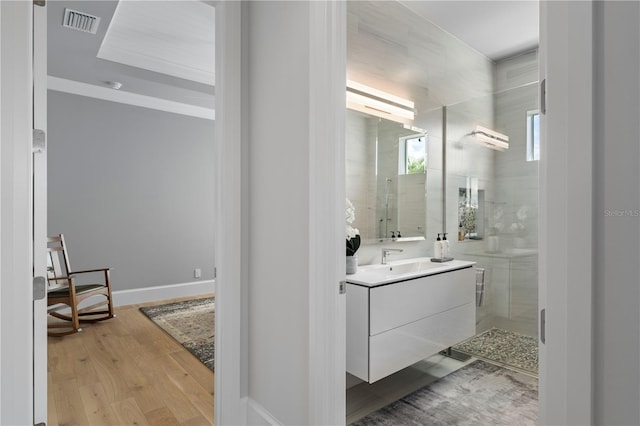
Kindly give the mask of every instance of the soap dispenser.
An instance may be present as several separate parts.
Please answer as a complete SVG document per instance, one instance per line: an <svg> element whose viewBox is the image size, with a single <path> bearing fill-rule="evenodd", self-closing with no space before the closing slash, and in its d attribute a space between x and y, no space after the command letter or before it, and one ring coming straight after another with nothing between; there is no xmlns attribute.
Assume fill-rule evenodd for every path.
<svg viewBox="0 0 640 426"><path fill-rule="evenodd" d="M437 239L434 244L434 258L439 259L443 258L443 248L442 241L440 237L440 233L437 234Z"/></svg>
<svg viewBox="0 0 640 426"><path fill-rule="evenodd" d="M449 258L450 247L450 244L446 237L447 233L443 233L443 238L441 242L442 246L442 259Z"/></svg>

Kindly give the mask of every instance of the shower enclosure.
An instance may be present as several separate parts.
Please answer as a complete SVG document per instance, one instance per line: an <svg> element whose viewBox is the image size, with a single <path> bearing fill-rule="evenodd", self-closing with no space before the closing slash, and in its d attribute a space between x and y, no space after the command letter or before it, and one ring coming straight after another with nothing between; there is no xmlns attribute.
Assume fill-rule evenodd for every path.
<svg viewBox="0 0 640 426"><path fill-rule="evenodd" d="M481 306L477 307L477 338L459 347L470 353L537 374L538 294L538 112L537 51L496 63L496 91L446 108L446 180L447 184L446 223L449 234L459 236L454 247L457 257L477 262L476 266L485 270L485 290ZM475 141L472 132L477 124L495 130L509 137L509 149L496 150Z"/></svg>

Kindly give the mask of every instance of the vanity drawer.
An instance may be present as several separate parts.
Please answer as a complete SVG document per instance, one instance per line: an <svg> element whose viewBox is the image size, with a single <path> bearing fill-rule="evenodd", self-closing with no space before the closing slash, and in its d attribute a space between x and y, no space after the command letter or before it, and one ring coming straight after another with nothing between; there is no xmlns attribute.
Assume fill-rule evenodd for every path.
<svg viewBox="0 0 640 426"><path fill-rule="evenodd" d="M368 382L372 383L419 361L448 347L465 340L475 334L475 303L469 303L464 305L403 326L375 336L371 336L369 343L370 357Z"/></svg>
<svg viewBox="0 0 640 426"><path fill-rule="evenodd" d="M373 336L459 306L469 303L475 303L475 270L471 267L463 269L373 288L370 291L370 327L369 334Z"/></svg>

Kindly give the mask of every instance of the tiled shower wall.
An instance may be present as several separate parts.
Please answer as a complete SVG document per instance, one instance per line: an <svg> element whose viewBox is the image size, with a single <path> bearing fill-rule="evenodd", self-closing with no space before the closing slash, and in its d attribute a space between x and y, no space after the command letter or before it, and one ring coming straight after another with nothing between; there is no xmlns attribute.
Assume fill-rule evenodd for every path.
<svg viewBox="0 0 640 426"><path fill-rule="evenodd" d="M510 147L507 151L496 154L495 182L496 186L496 201L504 203L504 221L508 229L515 225L521 230L516 233L504 228L505 247L522 246L520 247L538 248L538 161L526 161L526 126L527 112L538 111L538 74L537 51L511 59L499 62L496 67L495 126L510 136ZM521 214L519 219L517 214L519 210Z"/></svg>
<svg viewBox="0 0 640 426"><path fill-rule="evenodd" d="M502 328L537 337L538 299L538 203L539 194L538 161L526 161L526 125L527 113L539 110L539 96L537 51L497 63L496 73L495 119L497 127L502 129L511 137L509 150L496 156L496 171L495 176L496 200L501 202L504 209L505 222L511 224L501 237L506 249L525 248L519 252L537 253L524 256L510 258L508 321L502 315L497 320L504 323ZM511 231L517 227L519 231Z"/></svg>
<svg viewBox="0 0 640 426"><path fill-rule="evenodd" d="M475 247L463 246L464 257L477 262L477 266L486 269L486 285L484 305L477 310L477 333L495 327L537 337L538 289L538 161L526 161L526 128L527 113L538 110L538 73L537 52L531 52L497 63L495 77L496 92L493 97L494 113L494 129L510 136L509 149L503 152L494 152L493 190L486 194L485 205L487 226L496 228L500 251L496 253L488 252L486 239Z"/></svg>

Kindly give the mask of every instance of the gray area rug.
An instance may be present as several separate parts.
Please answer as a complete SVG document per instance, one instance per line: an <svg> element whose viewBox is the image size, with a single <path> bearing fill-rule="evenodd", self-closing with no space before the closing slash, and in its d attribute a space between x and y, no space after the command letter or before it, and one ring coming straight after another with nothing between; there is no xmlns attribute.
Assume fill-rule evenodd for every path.
<svg viewBox="0 0 640 426"><path fill-rule="evenodd" d="M465 425L474 426L495 425L514 426L537 425L538 404L537 379L531 376L501 367L481 360L478 360L405 397L369 415L353 424L358 426L381 425L395 426L424 425Z"/></svg>
<svg viewBox="0 0 640 426"><path fill-rule="evenodd" d="M537 338L516 333L496 328L493 328L483 333L473 337L464 342L453 347L454 349L472 356L513 367L534 374L538 375L538 345Z"/></svg>
<svg viewBox="0 0 640 426"><path fill-rule="evenodd" d="M214 298L210 297L154 306L143 307L139 308L144 314L180 343L210 369L214 371L214 319L215 303Z"/></svg>

